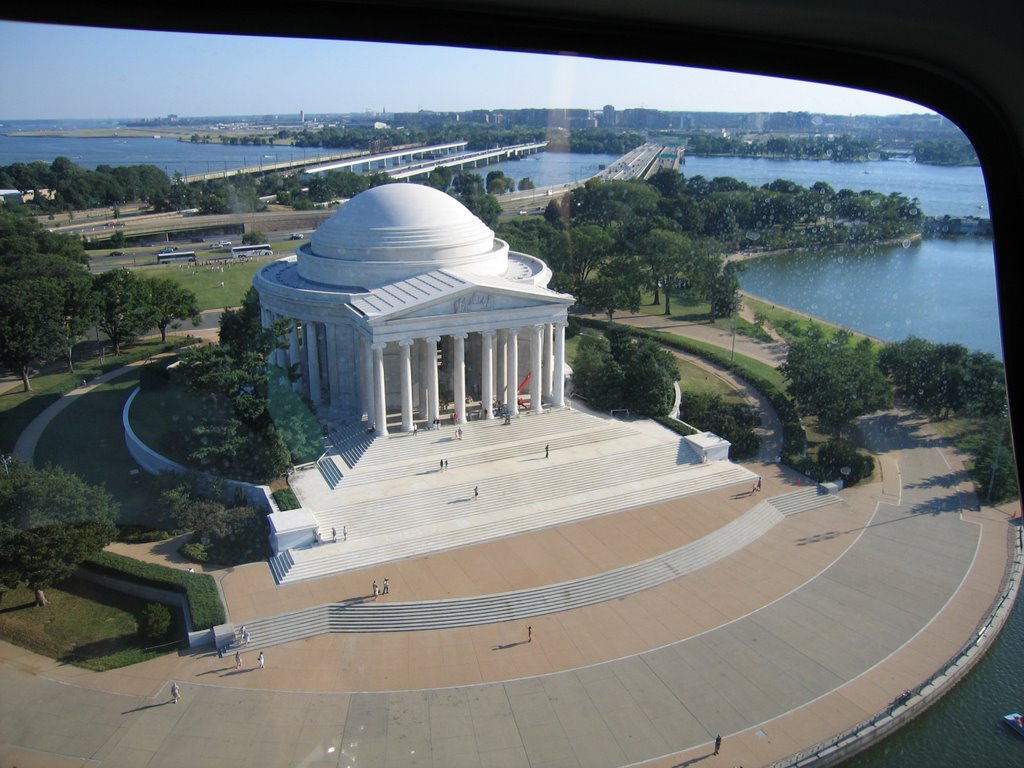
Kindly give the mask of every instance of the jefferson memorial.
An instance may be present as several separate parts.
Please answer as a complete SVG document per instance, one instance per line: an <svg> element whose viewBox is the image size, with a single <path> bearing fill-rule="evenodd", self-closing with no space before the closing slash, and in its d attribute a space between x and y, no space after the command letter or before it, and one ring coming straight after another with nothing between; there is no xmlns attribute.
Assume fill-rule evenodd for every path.
<svg viewBox="0 0 1024 768"><path fill-rule="evenodd" d="M428 186L397 182L369 189L348 201L296 251L297 255L267 264L254 276L265 328L284 318L289 326L287 347L276 351L272 363L300 373L293 386L312 402L323 419L353 422L363 419L377 435L432 426L448 402L455 422L494 418L497 410L516 416L523 407L535 412L564 405L564 345L567 310L574 298L546 288L553 273L541 259L514 251L453 197Z"/></svg>

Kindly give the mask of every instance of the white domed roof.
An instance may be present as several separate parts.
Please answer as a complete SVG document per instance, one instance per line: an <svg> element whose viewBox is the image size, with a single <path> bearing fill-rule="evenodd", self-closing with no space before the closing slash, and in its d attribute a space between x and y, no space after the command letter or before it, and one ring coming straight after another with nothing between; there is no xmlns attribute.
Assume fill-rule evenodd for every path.
<svg viewBox="0 0 1024 768"><path fill-rule="evenodd" d="M432 187L410 183L394 183L371 188L352 198L312 234L309 244L299 249L299 272L307 279L339 285L373 285L441 268L463 268L493 274L501 274L507 266L507 245L495 239L493 231L454 198Z"/></svg>

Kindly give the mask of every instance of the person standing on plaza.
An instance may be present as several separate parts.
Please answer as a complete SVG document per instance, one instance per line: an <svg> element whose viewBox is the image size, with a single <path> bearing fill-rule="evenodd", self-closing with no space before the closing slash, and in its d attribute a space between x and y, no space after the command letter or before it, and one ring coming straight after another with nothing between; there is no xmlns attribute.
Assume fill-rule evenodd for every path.
<svg viewBox="0 0 1024 768"><path fill-rule="evenodd" d="M379 592L379 588L376 580L373 580L372 585L372 591L374 599L378 598Z"/></svg>
<svg viewBox="0 0 1024 768"><path fill-rule="evenodd" d="M547 445L545 447L545 458L548 459L549 457L549 451L550 447L551 446Z"/></svg>
<svg viewBox="0 0 1024 768"><path fill-rule="evenodd" d="M719 755L720 750L722 742L722 738L721 735L717 735L715 741L714 755Z"/></svg>
<svg viewBox="0 0 1024 768"><path fill-rule="evenodd" d="M331 530L332 538L332 542L336 542L337 540L337 534L336 530L333 526Z"/></svg>
<svg viewBox="0 0 1024 768"><path fill-rule="evenodd" d="M478 498L479 494L478 486L475 486L474 489L474 499Z"/></svg>
<svg viewBox="0 0 1024 768"><path fill-rule="evenodd" d="M171 692L172 700L175 704L178 703L181 697L179 689L176 682L172 681Z"/></svg>
<svg viewBox="0 0 1024 768"><path fill-rule="evenodd" d="M343 526L343 531L342 533L343 537L343 541L347 541L347 526Z"/></svg>
<svg viewBox="0 0 1024 768"><path fill-rule="evenodd" d="M532 643L532 625L528 627L528 643Z"/></svg>
<svg viewBox="0 0 1024 768"><path fill-rule="evenodd" d="M265 669L265 657L263 652L261 651L257 658L258 669Z"/></svg>
<svg viewBox="0 0 1024 768"><path fill-rule="evenodd" d="M236 650L235 657L235 669L240 669L242 666L242 658L239 651Z"/></svg>
<svg viewBox="0 0 1024 768"><path fill-rule="evenodd" d="M389 578L385 577L382 584L382 593L386 595L389 594Z"/></svg>

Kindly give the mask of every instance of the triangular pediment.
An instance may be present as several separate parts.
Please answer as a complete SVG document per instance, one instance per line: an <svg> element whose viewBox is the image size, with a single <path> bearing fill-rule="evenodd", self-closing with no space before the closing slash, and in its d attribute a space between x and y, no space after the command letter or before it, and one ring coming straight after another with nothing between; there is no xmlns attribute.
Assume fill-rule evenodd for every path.
<svg viewBox="0 0 1024 768"><path fill-rule="evenodd" d="M505 312L543 307L563 307L573 303L572 297L527 284L520 286L508 280L496 285L479 284L441 271L420 276L411 280L384 286L352 300L351 305L372 323L483 313Z"/></svg>

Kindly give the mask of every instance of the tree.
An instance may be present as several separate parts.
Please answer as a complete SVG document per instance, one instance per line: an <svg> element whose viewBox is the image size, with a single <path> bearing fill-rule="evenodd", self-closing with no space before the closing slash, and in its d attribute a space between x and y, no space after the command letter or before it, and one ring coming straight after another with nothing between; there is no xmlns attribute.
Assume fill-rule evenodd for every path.
<svg viewBox="0 0 1024 768"><path fill-rule="evenodd" d="M712 319L731 316L740 308L740 283L738 275L742 268L740 262L729 262L723 264L717 275L705 284L701 294L710 304L710 311Z"/></svg>
<svg viewBox="0 0 1024 768"><path fill-rule="evenodd" d="M245 233L242 238L242 244L251 245L256 245L266 243L267 239L265 233L258 231L250 231L252 232Z"/></svg>
<svg viewBox="0 0 1024 768"><path fill-rule="evenodd" d="M624 371L613 358L608 340L600 336L583 335L580 340L572 366L572 378L574 390L583 397L597 410L607 410L621 405Z"/></svg>
<svg viewBox="0 0 1024 768"><path fill-rule="evenodd" d="M39 469L15 460L0 478L0 550L4 557L5 580L14 574L36 592L36 605L46 605L45 588L71 576L82 561L111 542L116 534L114 523L119 506L103 487L90 485L74 475L54 467Z"/></svg>
<svg viewBox="0 0 1024 768"><path fill-rule="evenodd" d="M535 184L530 177L523 177L518 183L518 191L526 191L536 189Z"/></svg>
<svg viewBox="0 0 1024 768"><path fill-rule="evenodd" d="M649 417L664 416L668 414L674 402L674 383L678 377L678 368L672 355L651 339L641 339L633 342L628 348L625 359L618 357L617 361L624 372L622 391L625 405L632 410Z"/></svg>
<svg viewBox="0 0 1024 768"><path fill-rule="evenodd" d="M836 438L859 416L887 407L891 404L892 393L887 381L877 365L870 340L864 339L854 343L851 331L842 328L828 337L819 326L813 324L805 335L791 342L787 359L780 369L789 386L789 394L794 398L801 413L816 416L821 429Z"/></svg>
<svg viewBox="0 0 1024 768"><path fill-rule="evenodd" d="M155 317L148 303L147 288L143 280L133 272L123 269L116 269L101 274L96 279L95 284L99 305L99 317L98 326L108 337L114 345L114 354L120 354L121 345L132 340L155 325Z"/></svg>
<svg viewBox="0 0 1024 768"><path fill-rule="evenodd" d="M193 292L169 278L154 278L145 280L145 301L149 314L160 331L162 341L166 343L166 331L169 326L178 327L177 321L190 319L195 327L200 324L200 313L196 296Z"/></svg>
<svg viewBox="0 0 1024 768"><path fill-rule="evenodd" d="M649 271L654 292L654 305L660 304L659 287L665 290L665 315L671 314L671 292L678 276L685 271L694 254L693 244L684 234L661 229L654 229L641 242L643 257Z"/></svg>
<svg viewBox="0 0 1024 768"><path fill-rule="evenodd" d="M0 362L20 374L24 392L31 391L30 374L33 365L48 361L62 351L63 331L61 314L62 296L57 280L39 280L19 280L6 284L0 284Z"/></svg>

